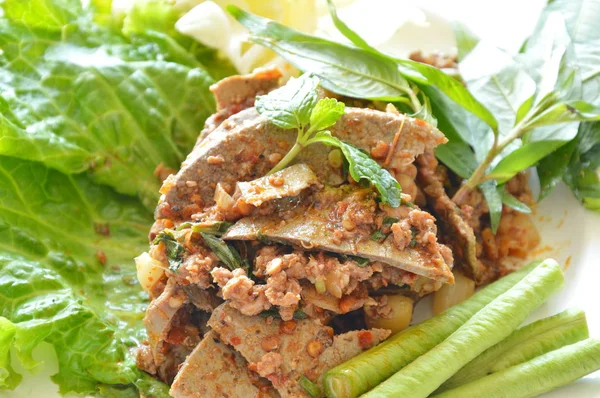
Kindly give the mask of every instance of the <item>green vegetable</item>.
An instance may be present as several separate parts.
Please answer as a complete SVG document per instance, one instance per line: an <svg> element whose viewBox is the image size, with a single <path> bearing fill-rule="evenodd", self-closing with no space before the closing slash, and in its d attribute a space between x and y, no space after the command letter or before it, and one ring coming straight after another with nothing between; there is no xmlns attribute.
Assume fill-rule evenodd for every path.
<svg viewBox="0 0 600 398"><path fill-rule="evenodd" d="M577 343L560 348L535 358L529 361L490 375L459 387L434 396L436 398L478 398L483 396L491 398L520 398L533 397L570 383L584 376L600 369L600 339L587 339Z"/></svg>
<svg viewBox="0 0 600 398"><path fill-rule="evenodd" d="M342 260L347 261L349 260L354 262L357 263L357 266L362 267L364 267L368 265L371 261L369 259L357 256L342 254L340 256Z"/></svg>
<svg viewBox="0 0 600 398"><path fill-rule="evenodd" d="M322 393L318 385L309 380L306 376L302 375L299 380L299 384L310 396L314 398L318 398L322 396Z"/></svg>
<svg viewBox="0 0 600 398"><path fill-rule="evenodd" d="M183 255L185 251L184 247L177 241L174 235L173 231L166 229L157 234L152 244L158 244L161 242L164 244L166 251L169 264L169 269L175 273L183 263Z"/></svg>
<svg viewBox="0 0 600 398"><path fill-rule="evenodd" d="M257 111L268 118L270 122L284 129L298 129L298 136L295 144L284 157L269 173L274 173L286 167L304 147L316 143L339 147L347 161L350 174L355 181L367 180L377 189L383 202L397 208L401 203L401 189L399 184L391 174L368 155L359 149L332 136L326 129L332 126L344 113L345 105L332 98L318 100L317 86L320 84L318 78L308 75L304 75L297 79L293 79L284 86L264 96L259 96L256 101L256 107Z"/></svg>
<svg viewBox="0 0 600 398"><path fill-rule="evenodd" d="M189 222L185 222L179 225L176 230L179 231L186 229L191 228L194 233L206 232L217 235L221 235L225 233L229 227L233 225L233 223L222 221L209 222L211 223L203 222L199 223Z"/></svg>
<svg viewBox="0 0 600 398"><path fill-rule="evenodd" d="M271 309L265 310L258 314L260 315L258 316L265 317L281 318L281 316L278 309L272 307ZM307 318L307 314L303 311L299 309L296 309L293 314L293 318L297 320L305 319Z"/></svg>
<svg viewBox="0 0 600 398"><path fill-rule="evenodd" d="M406 79L419 84L436 85L455 101L461 101L467 109L495 127L495 119L460 83L437 69L417 62L395 59L371 49L364 49L348 46L324 39L304 34L270 20L254 15L234 6L228 6L227 11L252 32L251 40L272 49L299 69L315 74L323 80L322 85L333 92L352 97L403 103L419 115L423 106L417 97L414 87ZM341 31L356 42L357 35L347 27Z"/></svg>
<svg viewBox="0 0 600 398"><path fill-rule="evenodd" d="M366 397L385 397L396 396L400 393L411 397L427 397L463 366L487 349L508 337L529 314L538 307L550 296L561 288L564 282L564 277L560 266L554 261L548 259L541 263L519 282L507 291L496 298L473 316L446 339L426 353L419 357L378 386L364 395Z"/></svg>
<svg viewBox="0 0 600 398"><path fill-rule="evenodd" d="M569 162L568 167L564 176L564 180L571 189L577 198L588 208L595 210L600 210L600 175L597 173L600 168L600 122L594 123L585 123L581 125L579 133L574 144L575 148Z"/></svg>
<svg viewBox="0 0 600 398"><path fill-rule="evenodd" d="M0 100L0 154L39 162L68 174L87 171L95 182L108 185L122 193L141 196L148 208L155 208L160 182L153 173L159 164L176 169L195 143L198 129L214 109L214 102L208 88L214 81L203 69L201 64L175 42L170 42L158 32L148 36L139 34L129 40L116 31L92 23L78 1L10 1L4 6L8 16L0 19L0 90L3 94ZM28 51L14 51L20 48Z"/></svg>
<svg viewBox="0 0 600 398"><path fill-rule="evenodd" d="M66 175L36 162L0 156L0 240L2 244L0 253L0 313L16 326L13 340L4 334L0 346L2 354L10 347L16 348L17 357L25 369L33 369L37 364L31 353L42 341L52 345L58 358L58 373L51 378L59 387L60 393L98 394L102 387L106 395L118 392L136 394L138 387L146 396L154 389L157 397L167 397L168 387L137 369L128 349L147 339L142 321L148 298L135 282L136 272L132 262L133 256L147 249L147 229L153 218L137 199L120 195L107 187L97 185L84 175ZM15 387L16 381L13 377L9 387Z"/></svg>
<svg viewBox="0 0 600 398"><path fill-rule="evenodd" d="M583 311L568 310L558 314L532 323L513 332L509 337L490 348L465 366L441 386L437 392L441 392L452 389L493 373L498 372L564 346L572 344L585 339L589 337L586 319Z"/></svg>
<svg viewBox="0 0 600 398"><path fill-rule="evenodd" d="M11 364L11 356L10 351L16 331L16 327L7 319L3 317L0 317L0 390L5 389L13 390L20 382L22 377L13 370Z"/></svg>
<svg viewBox="0 0 600 398"><path fill-rule="evenodd" d="M511 194L508 191L504 190L502 198L502 202L507 206L522 213L531 213L531 209L524 203L520 201Z"/></svg>
<svg viewBox="0 0 600 398"><path fill-rule="evenodd" d="M215 254L219 259L222 262L231 270L242 268L249 272L249 264L247 259L242 259L242 258L237 250L222 239L213 234L205 232L201 232L200 234L207 245Z"/></svg>
<svg viewBox="0 0 600 398"><path fill-rule="evenodd" d="M496 298L518 283L536 267L538 263L532 263L526 267L491 284L463 302L417 325L411 327L391 337L383 343L364 352L326 372L323 380L327 397L356 397L374 387L443 341L460 327L475 314Z"/></svg>

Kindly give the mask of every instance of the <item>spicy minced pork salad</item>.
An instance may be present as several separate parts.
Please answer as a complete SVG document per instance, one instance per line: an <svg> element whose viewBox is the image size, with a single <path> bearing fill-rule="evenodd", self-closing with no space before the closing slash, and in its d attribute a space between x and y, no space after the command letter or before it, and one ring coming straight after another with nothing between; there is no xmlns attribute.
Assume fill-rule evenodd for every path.
<svg viewBox="0 0 600 398"><path fill-rule="evenodd" d="M530 211L563 180L590 210L600 209L598 73L591 66L593 34L572 25L594 20L572 12L573 2L555 0L545 8L535 30L515 57L481 42L462 26L456 25L457 56L415 51L406 60L375 49L339 18L333 2L323 2L334 26L349 44L299 32L314 31L315 3L275 2L287 11L269 13L267 5L152 0L128 2L4 1L0 20L1 108L0 143L0 228L5 238L0 250L0 389L18 390L22 377L14 365L31 370L39 364L32 351L43 342L53 346L59 371L52 378L61 392L113 397L354 397L359 396L530 397L568 383L600 368L600 341L589 337L584 312L572 309L519 328L527 316L563 285L561 266L549 259L522 266L541 241ZM411 327L415 303L431 294L435 317ZM534 196L529 183L536 176L541 193ZM281 19L282 24L255 14Z"/></svg>

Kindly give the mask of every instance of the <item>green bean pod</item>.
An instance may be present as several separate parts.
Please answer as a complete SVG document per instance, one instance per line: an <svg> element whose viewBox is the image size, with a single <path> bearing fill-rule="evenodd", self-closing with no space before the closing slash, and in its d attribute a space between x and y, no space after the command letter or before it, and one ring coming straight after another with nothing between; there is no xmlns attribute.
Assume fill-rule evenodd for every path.
<svg viewBox="0 0 600 398"><path fill-rule="evenodd" d="M465 366L458 372L444 383L436 392L441 392L452 389L480 378L524 362L561 347L575 343L590 337L584 312L580 310L567 310L556 315L539 320L517 330L504 340L484 352Z"/></svg>
<svg viewBox="0 0 600 398"><path fill-rule="evenodd" d="M561 268L555 261L547 259L543 262L510 289L495 299L472 317L445 340L429 351L419 357L368 393L363 397L399 397L426 398L455 373L487 349L498 343L510 335L525 319L533 311L564 285L564 278Z"/></svg>
<svg viewBox="0 0 600 398"><path fill-rule="evenodd" d="M523 363L479 379L472 382L434 396L431 398L477 398L485 396L487 398L527 398L536 396L572 382L584 376L600 369L600 339L588 339L560 348Z"/></svg>

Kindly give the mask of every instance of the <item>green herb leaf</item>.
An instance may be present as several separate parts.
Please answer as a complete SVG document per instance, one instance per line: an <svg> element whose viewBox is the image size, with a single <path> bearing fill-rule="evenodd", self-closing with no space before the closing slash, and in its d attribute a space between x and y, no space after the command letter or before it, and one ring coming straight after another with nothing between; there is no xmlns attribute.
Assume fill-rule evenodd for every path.
<svg viewBox="0 0 600 398"><path fill-rule="evenodd" d="M350 174L355 181L359 182L364 179L369 181L376 188L380 195L382 202L394 207L399 207L401 203L401 188L398 182L387 170L383 168L367 154L358 148L350 144L340 141L340 148L348 161Z"/></svg>
<svg viewBox="0 0 600 398"><path fill-rule="evenodd" d="M158 165L177 168L195 143L199 128L214 109L214 102L207 88L214 82L198 62L174 42L167 45L163 35L156 34L150 39L142 34L128 40L115 31L93 24L80 8L65 8L64 4L79 3L73 0L53 1L13 1L22 5L8 8L19 14L0 22L0 90L3 94L2 115L13 124L0 117L0 154L44 162L48 166L70 174L88 170L94 181L111 186L120 192L141 197L149 209L155 207L161 182L152 174ZM53 28L67 20L71 24L58 30ZM72 20L72 13L78 13L78 19ZM15 47L30 50L14 51Z"/></svg>
<svg viewBox="0 0 600 398"><path fill-rule="evenodd" d="M137 274L131 258L147 249L147 228L152 222L152 215L136 199L117 194L107 187L96 185L84 175L70 176L46 167L42 163L0 156L0 242L0 313L16 326L13 345L23 366L29 370L37 364L31 353L42 341L52 344L58 358L58 373L52 377L62 393L73 392L86 395L99 394L100 388L108 390L117 385L122 391L137 395L136 384L146 396L149 389L157 388L165 393L154 396L167 397L168 387L137 369L128 349L147 339L142 319L149 298L134 282Z"/></svg>
<svg viewBox="0 0 600 398"><path fill-rule="evenodd" d="M183 255L185 251L183 246L177 241L174 235L173 231L166 229L157 234L152 244L158 244L161 242L165 245L170 271L176 272L183 263Z"/></svg>
<svg viewBox="0 0 600 398"><path fill-rule="evenodd" d="M497 123L493 115L481 104L477 101L461 83L434 67L413 61L395 59L381 53L343 45L335 42L303 34L270 20L249 13L235 6L228 6L228 12L251 31L251 41L272 49L299 69L313 73L322 78L324 87L339 94L360 98L394 101L413 93L406 79L422 85L434 85L459 104L491 126L493 130L497 130Z"/></svg>
<svg viewBox="0 0 600 398"><path fill-rule="evenodd" d="M198 223L190 222L185 222L179 225L176 230L180 231L184 229L191 228L194 233L206 232L217 235L221 235L225 233L229 227L233 225L232 223L223 221L215 221L213 222L202 222Z"/></svg>
<svg viewBox="0 0 600 398"><path fill-rule="evenodd" d="M319 131L324 130L334 125L344 113L345 108L345 104L332 98L326 98L318 101L315 106L310 115L310 131Z"/></svg>
<svg viewBox="0 0 600 398"><path fill-rule="evenodd" d="M386 216L385 216L382 222L382 226L389 228L390 227L395 223L399 222L399 219L394 217Z"/></svg>
<svg viewBox="0 0 600 398"><path fill-rule="evenodd" d="M595 106L587 102L575 100L564 103L559 103L552 106L540 114L533 118L531 122L527 124L527 127L531 129L536 127L545 126L561 123L579 121L591 121L600 120L600 107Z"/></svg>
<svg viewBox="0 0 600 398"><path fill-rule="evenodd" d="M219 259L222 262L231 270L242 268L249 272L249 264L247 260L242 258L237 250L222 239L211 233L201 232L200 234L207 245L215 254Z"/></svg>
<svg viewBox="0 0 600 398"><path fill-rule="evenodd" d="M270 122L284 129L298 129L309 123L312 111L317 102L318 98L316 89L319 83L319 78L304 74L299 78L291 78L287 84L273 91L266 95L257 97L255 106L258 112L268 118Z"/></svg>
<svg viewBox="0 0 600 398"><path fill-rule="evenodd" d="M371 239L377 242L381 242L380 243L386 239L389 234L384 233L380 230L375 230L370 236Z"/></svg>
<svg viewBox="0 0 600 398"><path fill-rule="evenodd" d="M369 181L379 192L382 202L388 204L392 207L399 207L401 204L401 187L397 180L385 169L381 166L367 154L358 148L352 145L333 137L329 131L324 131L315 135L311 142L319 142L328 145L340 148L345 157L348 162L348 167L350 174L355 181L359 182L363 180Z"/></svg>
<svg viewBox="0 0 600 398"><path fill-rule="evenodd" d="M522 213L531 213L531 209L524 203L520 201L511 194L508 191L504 190L502 200L503 204L504 204L509 207Z"/></svg>
<svg viewBox="0 0 600 398"><path fill-rule="evenodd" d="M494 234L496 233L499 225L502 212L502 207L504 195L504 186L497 186L496 181L487 181L479 185L479 187L483 194L485 198L489 208L491 224L491 228Z"/></svg>
<svg viewBox="0 0 600 398"><path fill-rule="evenodd" d="M340 94L360 98L391 100L405 96L410 89L408 82L399 74L396 62L392 60L371 52L301 33L271 20L254 15L234 6L227 6L228 12L251 31L251 40L273 50L301 70L309 71L323 79L322 85L327 89Z"/></svg>
<svg viewBox="0 0 600 398"><path fill-rule="evenodd" d="M564 18L569 36L569 40L573 41L575 55L583 87L583 92L581 98L596 105L600 105L600 99L598 92L600 85L600 67L598 61L600 54L600 33L597 28L597 22L600 18L600 0L554 0L547 5L543 11L537 26L532 36L541 37L541 33L551 16L558 14Z"/></svg>
<svg viewBox="0 0 600 398"><path fill-rule="evenodd" d="M336 8L332 0L327 0L328 7L330 15L335 26L338 30L341 33L355 45L360 48L365 50L377 52L377 50L372 47L359 35L353 30L343 21L338 17Z"/></svg>
<svg viewBox="0 0 600 398"><path fill-rule="evenodd" d="M340 258L344 261L352 261L358 264L356 265L360 267L362 268L368 265L371 261L371 260L362 257L344 254L340 254Z"/></svg>
<svg viewBox="0 0 600 398"><path fill-rule="evenodd" d="M553 190L562 180L577 144L577 140L573 140L563 146L540 161L537 167L537 172L540 182L540 192L538 201L540 201L549 195Z"/></svg>
<svg viewBox="0 0 600 398"><path fill-rule="evenodd" d="M259 316L264 317L272 317L278 319L282 318L281 317L281 316L278 309L273 307L271 309L265 310L258 314ZM293 318L297 320L305 319L308 317L307 314L300 309L296 309L293 314Z"/></svg>
<svg viewBox="0 0 600 398"><path fill-rule="evenodd" d="M576 141L576 147L572 156L567 170L564 176L564 180L571 189L576 197L587 207L594 210L600 210L600 178L598 170L600 170L600 122L594 123L583 123L578 134Z"/></svg>

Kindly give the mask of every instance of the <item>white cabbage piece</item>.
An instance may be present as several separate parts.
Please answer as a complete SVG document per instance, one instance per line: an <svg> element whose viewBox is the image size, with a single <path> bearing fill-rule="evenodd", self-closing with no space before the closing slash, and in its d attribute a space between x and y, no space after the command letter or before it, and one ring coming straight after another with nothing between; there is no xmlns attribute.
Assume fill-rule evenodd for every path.
<svg viewBox="0 0 600 398"><path fill-rule="evenodd" d="M205 45L219 50L222 55L230 59L233 64L240 73L248 73L260 66L276 64L281 68L285 75L292 75L297 71L271 51L259 45L248 43L248 31L224 10L227 5L232 4L256 14L275 20L306 33L311 33L315 31L318 21L317 7L314 0L211 0L202 1L179 19L174 27L181 33L191 37Z"/></svg>

